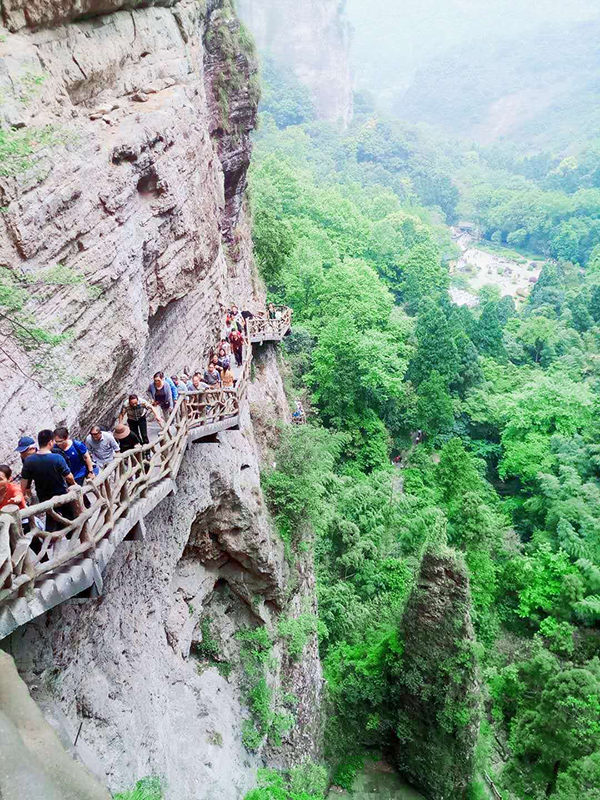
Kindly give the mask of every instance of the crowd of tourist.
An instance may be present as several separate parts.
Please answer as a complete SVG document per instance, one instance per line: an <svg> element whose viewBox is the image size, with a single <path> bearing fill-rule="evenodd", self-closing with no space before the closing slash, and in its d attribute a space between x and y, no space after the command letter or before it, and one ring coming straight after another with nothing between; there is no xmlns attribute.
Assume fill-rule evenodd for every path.
<svg viewBox="0 0 600 800"><path fill-rule="evenodd" d="M238 367L242 367L246 332L246 319L253 316L250 312L241 312L235 304L227 312L218 347L209 353L207 366L204 370L171 375L167 375L162 371L156 372L147 390L147 399L135 393L130 393L122 405L113 431L104 430L97 424L92 425L84 441L72 438L68 429L63 426L41 430L35 439L31 436L22 436L15 447L21 458L21 472L14 477L10 465L0 465L0 509L12 504L24 509L29 504L40 503L68 493L73 486L82 485L114 460L117 454L126 452L140 445L149 444L148 421L153 418L161 428L165 425L181 393L203 393L208 397L221 389L235 389L236 381L232 367L232 357ZM68 521L81 511L70 503L59 507L59 514ZM47 513L45 517L45 531L61 530L64 523ZM44 523L37 518L33 522L39 527L44 527ZM29 529L30 521L24 524Z"/></svg>
<svg viewBox="0 0 600 800"><path fill-rule="evenodd" d="M147 389L147 398L132 391L122 402L114 430L104 430L97 424L92 425L83 441L72 437L68 428L64 426L39 431L36 439L26 435L20 437L16 448L21 460L20 473L14 476L10 465L0 464L0 509L13 504L21 509L66 494L76 485L81 486L113 461L117 455L149 442L148 421L153 420L163 429L181 393L202 394L208 419L211 411L210 396L221 390L233 390L237 382L233 369L233 360L238 368L243 366L244 348L247 341L247 320L254 316L234 305L227 311L218 346L209 353L205 369L169 375L162 371L157 371ZM26 531L33 526L51 532L60 530L82 510L75 503L66 503L45 516L43 521L39 515L22 521ZM305 413L298 400L291 421L297 424L305 423ZM266 316L272 320L281 319L281 312L269 303Z"/></svg>

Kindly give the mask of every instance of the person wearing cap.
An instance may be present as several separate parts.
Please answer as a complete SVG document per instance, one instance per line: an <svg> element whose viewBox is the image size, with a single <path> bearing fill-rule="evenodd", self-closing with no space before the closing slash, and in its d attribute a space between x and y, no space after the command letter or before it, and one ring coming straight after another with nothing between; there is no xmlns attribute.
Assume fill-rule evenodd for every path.
<svg viewBox="0 0 600 800"><path fill-rule="evenodd" d="M120 452L119 445L112 433L106 431L102 431L98 425L94 425L90 430L90 434L86 438L86 445L95 463L102 469L114 460L115 454Z"/></svg>
<svg viewBox="0 0 600 800"><path fill-rule="evenodd" d="M122 424L118 424L115 428L114 433L114 437L118 443L120 448L120 452L124 453L134 448L141 443L137 435L131 431L128 425Z"/></svg>
<svg viewBox="0 0 600 800"><path fill-rule="evenodd" d="M19 452L22 463L24 462L27 457L36 453L37 451L37 447L34 439L30 436L22 436L19 440L15 452Z"/></svg>
<svg viewBox="0 0 600 800"><path fill-rule="evenodd" d="M14 452L18 452L21 458L22 466L28 457L37 453L37 447L34 439L30 436L21 436ZM31 489L28 499L30 504L34 505L39 501L36 492ZM31 529L31 525L30 520L23 519L23 528L26 533ZM22 477L22 473L19 473L14 476L13 481L18 484ZM43 521L38 519L38 523L40 527L44 527Z"/></svg>

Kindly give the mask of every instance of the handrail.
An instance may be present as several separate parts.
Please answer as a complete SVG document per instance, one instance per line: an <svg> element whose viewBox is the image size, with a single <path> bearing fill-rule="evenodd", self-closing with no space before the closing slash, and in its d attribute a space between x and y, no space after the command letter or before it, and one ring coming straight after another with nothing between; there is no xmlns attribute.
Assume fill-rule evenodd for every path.
<svg viewBox="0 0 600 800"><path fill-rule="evenodd" d="M168 479L175 480L189 441L200 438L204 427L206 434L237 425L242 401L245 396L251 372L252 349L249 329L243 353L243 367L235 388L213 388L181 393L157 440L120 454L95 477L61 495L22 510L10 505L0 512L0 605L24 595L40 578L86 556L93 556L97 547L110 536L119 521L124 520L136 502L145 498L151 490ZM274 339L282 338L291 323L291 309L279 320L267 320L278 324L262 330ZM59 521L64 526L57 532L41 530L34 524L35 516L44 513ZM30 519L30 533L24 533L23 521ZM72 519L72 504L75 504L76 516Z"/></svg>
<svg viewBox="0 0 600 800"><path fill-rule="evenodd" d="M291 328L293 312L291 308L283 307L276 307L275 311L279 314L279 318L272 319L266 314L257 315L247 320L248 338L250 343L270 340L280 341Z"/></svg>

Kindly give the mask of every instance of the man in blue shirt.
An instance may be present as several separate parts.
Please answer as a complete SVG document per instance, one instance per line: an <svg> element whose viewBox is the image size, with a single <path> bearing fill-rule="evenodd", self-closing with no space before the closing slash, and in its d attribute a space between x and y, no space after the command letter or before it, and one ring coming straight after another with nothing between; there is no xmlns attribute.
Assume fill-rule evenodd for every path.
<svg viewBox="0 0 600 800"><path fill-rule="evenodd" d="M92 478L94 475L94 469L91 457L85 444L78 440L72 440L69 436L69 430L65 427L57 427L54 432L55 447L54 452L58 453L63 456L72 473L77 484L82 485L86 478Z"/></svg>
<svg viewBox="0 0 600 800"><path fill-rule="evenodd" d="M53 431L49 430L42 430L38 435L39 451L24 460L21 481L21 488L25 498L29 498L31 494L31 482L35 483L36 492L40 502L65 494L69 491L68 486L75 486L75 479L65 460L62 455L52 452L55 444ZM46 512L46 531L57 531L63 528L63 524ZM80 509L73 509L71 502L67 505L59 506L57 510L60 515L68 519L74 519L74 513Z"/></svg>

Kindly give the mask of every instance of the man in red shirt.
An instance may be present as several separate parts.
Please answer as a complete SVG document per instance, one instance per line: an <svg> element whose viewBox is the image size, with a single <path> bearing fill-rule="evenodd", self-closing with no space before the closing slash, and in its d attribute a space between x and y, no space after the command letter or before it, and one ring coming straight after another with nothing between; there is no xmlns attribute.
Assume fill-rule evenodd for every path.
<svg viewBox="0 0 600 800"><path fill-rule="evenodd" d="M232 348L236 361L238 367L242 365L243 352L244 338L243 334L238 330L234 329L230 335L230 341Z"/></svg>

